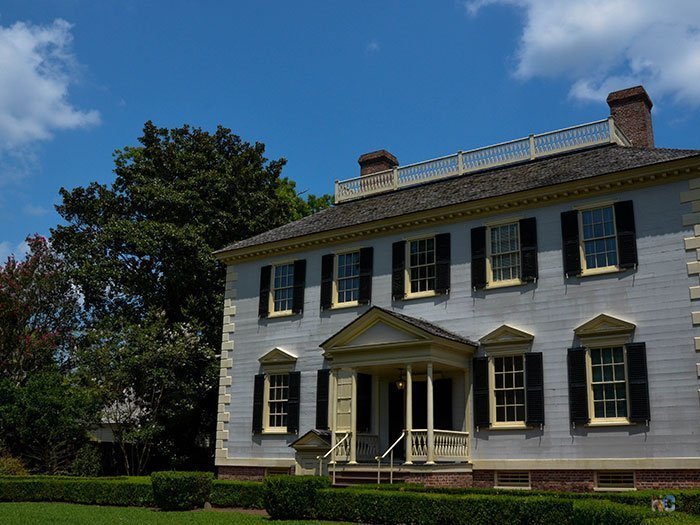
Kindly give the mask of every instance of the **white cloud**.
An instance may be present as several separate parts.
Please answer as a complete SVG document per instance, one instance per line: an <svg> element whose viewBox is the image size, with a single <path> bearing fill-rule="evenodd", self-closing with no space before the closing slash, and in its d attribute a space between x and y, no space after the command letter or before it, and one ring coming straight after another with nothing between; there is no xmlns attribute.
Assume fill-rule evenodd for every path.
<svg viewBox="0 0 700 525"><path fill-rule="evenodd" d="M10 255L14 255L18 259L23 258L29 250L29 247L26 241L22 241L22 242L13 247L9 241L0 242L0 266L4 266L7 261L7 259Z"/></svg>
<svg viewBox="0 0 700 525"><path fill-rule="evenodd" d="M85 127L99 123L101 117L97 111L76 109L68 100L68 87L76 81L78 70L77 61L71 50L72 37L70 23L57 18L52 24L42 26L19 22L8 27L0 25L0 115L0 152L17 151L37 141L50 139L55 131Z"/></svg>
<svg viewBox="0 0 700 525"><path fill-rule="evenodd" d="M467 10L475 17L481 9L494 4L516 6L524 10L524 25L517 53L516 77L527 80L536 77L564 77L572 83L570 94L575 98L601 100L612 90L643 83L653 98L670 97L674 102L695 107L700 106L700 0L576 0L473 0L466 3Z"/></svg>

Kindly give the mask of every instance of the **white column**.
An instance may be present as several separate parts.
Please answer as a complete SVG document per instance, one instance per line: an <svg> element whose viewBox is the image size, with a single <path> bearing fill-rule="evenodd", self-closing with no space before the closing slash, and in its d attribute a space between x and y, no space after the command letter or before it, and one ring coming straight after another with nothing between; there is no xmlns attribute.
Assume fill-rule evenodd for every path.
<svg viewBox="0 0 700 525"><path fill-rule="evenodd" d="M412 464L412 428L413 424L412 419L412 412L413 408L412 401L412 368L409 363L406 367L405 399L405 424L407 432L405 440L405 464Z"/></svg>
<svg viewBox="0 0 700 525"><path fill-rule="evenodd" d="M472 407L471 398L471 375L470 370L468 367L464 372L464 402L465 404L464 431L468 432L467 443L467 459L471 462L472 450L472 416L471 405Z"/></svg>
<svg viewBox="0 0 700 525"><path fill-rule="evenodd" d="M331 448L334 447L337 441L336 431L337 425L337 406L338 394L337 390L338 376L338 369L331 369L331 379L329 397L330 416L329 419L331 434ZM331 454L330 462L334 462L337 450Z"/></svg>
<svg viewBox="0 0 700 525"><path fill-rule="evenodd" d="M351 378L351 430L350 453L349 464L356 464L357 432L357 373L356 369L352 369Z"/></svg>
<svg viewBox="0 0 700 525"><path fill-rule="evenodd" d="M427 390L427 459L426 464L434 464L434 419L433 392L433 365L430 361L427 365L426 384Z"/></svg>

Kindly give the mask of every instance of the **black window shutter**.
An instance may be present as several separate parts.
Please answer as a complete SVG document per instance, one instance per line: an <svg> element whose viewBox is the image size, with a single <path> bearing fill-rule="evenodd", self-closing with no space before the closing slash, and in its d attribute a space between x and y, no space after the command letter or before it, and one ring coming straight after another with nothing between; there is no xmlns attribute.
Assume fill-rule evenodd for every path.
<svg viewBox="0 0 700 525"><path fill-rule="evenodd" d="M300 390L300 372L289 372L289 383L287 407L287 431L291 433L297 433L299 429Z"/></svg>
<svg viewBox="0 0 700 525"><path fill-rule="evenodd" d="M567 357L568 365L569 399L570 417L571 423L585 424L589 422L588 399L587 371L586 358L586 349L582 347L569 348Z"/></svg>
<svg viewBox="0 0 700 525"><path fill-rule="evenodd" d="M331 308L332 304L333 279L334 267L334 262L335 254L328 254L321 257L321 277L320 300L320 306L322 310L325 309Z"/></svg>
<svg viewBox="0 0 700 525"><path fill-rule="evenodd" d="M294 262L293 279L293 291L292 312L297 315L303 311L304 301L305 280L306 270L306 260L301 259Z"/></svg>
<svg viewBox="0 0 700 525"><path fill-rule="evenodd" d="M357 415L356 424L357 432L369 432L371 425L372 401L372 376L368 374L357 373Z"/></svg>
<svg viewBox="0 0 700 525"><path fill-rule="evenodd" d="M484 226L471 229L471 280L473 289L483 289L486 285L487 281L486 270L486 227L482 227Z"/></svg>
<svg viewBox="0 0 700 525"><path fill-rule="evenodd" d="M562 244L564 264L564 271L566 276L569 277L580 275L581 271L579 236L578 210L572 210L561 213Z"/></svg>
<svg viewBox="0 0 700 525"><path fill-rule="evenodd" d="M521 280L524 282L532 282L538 279L538 259L536 219L534 217L519 220L521 259Z"/></svg>
<svg viewBox="0 0 700 525"><path fill-rule="evenodd" d="M629 421L636 423L644 423L650 420L650 405L648 385L648 378L646 354L646 348L645 343L631 343L626 345L629 400Z"/></svg>
<svg viewBox="0 0 700 525"><path fill-rule="evenodd" d="M272 267L269 265L261 268L260 278L259 309L259 318L267 318L269 314L269 299Z"/></svg>
<svg viewBox="0 0 700 525"><path fill-rule="evenodd" d="M316 406L316 423L315 428L319 430L329 430L328 419L329 386L330 369L320 369L317 373Z"/></svg>
<svg viewBox="0 0 700 525"><path fill-rule="evenodd" d="M443 233L435 236L436 271L436 293L441 294L445 294L449 293L450 287L450 269L451 252L450 233Z"/></svg>
<svg viewBox="0 0 700 525"><path fill-rule="evenodd" d="M359 288L359 295L358 300L359 304L370 304L371 301L373 266L373 247L367 247L360 250L360 265Z"/></svg>
<svg viewBox="0 0 700 525"><path fill-rule="evenodd" d="M392 244L392 296L393 300L402 300L405 295L405 251L406 241L399 241Z"/></svg>
<svg viewBox="0 0 700 525"><path fill-rule="evenodd" d="M263 425L263 410L264 396L265 374L259 374L254 377L253 409L253 417L252 430L253 434L258 434L262 433Z"/></svg>
<svg viewBox="0 0 700 525"><path fill-rule="evenodd" d="M614 208L617 234L619 267L623 269L635 268L638 264L636 240L636 230L634 216L633 201L623 201L615 203Z"/></svg>
<svg viewBox="0 0 700 525"><path fill-rule="evenodd" d="M490 428L490 415L489 400L490 396L489 387L489 378L488 357L477 357L473 359L473 397L474 425L477 427L486 428Z"/></svg>
<svg viewBox="0 0 700 525"><path fill-rule="evenodd" d="M529 426L537 426L544 425L545 421L543 377L543 362L542 353L538 352L529 352L524 355L525 364L526 394L526 424Z"/></svg>

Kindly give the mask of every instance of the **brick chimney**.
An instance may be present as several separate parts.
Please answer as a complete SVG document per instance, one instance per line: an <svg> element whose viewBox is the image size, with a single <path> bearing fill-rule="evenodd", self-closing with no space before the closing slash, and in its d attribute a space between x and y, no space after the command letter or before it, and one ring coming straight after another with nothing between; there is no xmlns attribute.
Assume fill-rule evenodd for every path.
<svg viewBox="0 0 700 525"><path fill-rule="evenodd" d="M613 92L608 95L607 101L616 125L630 141L633 146L648 148L654 148L654 140L651 114L652 102L642 85Z"/></svg>
<svg viewBox="0 0 700 525"><path fill-rule="evenodd" d="M364 176L383 171L389 170L399 165L396 157L389 152L383 149L380 150L364 154L359 157L358 162L360 166L360 175Z"/></svg>

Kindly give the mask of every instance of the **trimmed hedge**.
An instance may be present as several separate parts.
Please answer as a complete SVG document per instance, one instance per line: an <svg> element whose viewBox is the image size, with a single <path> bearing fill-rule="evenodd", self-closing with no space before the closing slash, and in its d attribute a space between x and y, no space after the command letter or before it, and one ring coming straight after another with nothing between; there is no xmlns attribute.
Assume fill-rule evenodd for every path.
<svg viewBox="0 0 700 525"><path fill-rule="evenodd" d="M435 494L345 489L326 489L319 492L317 514L319 519L390 525L408 523L419 525L434 525L450 523L458 525L568 525L573 523L570 518L573 512L573 503L562 499L546 498L521 498L502 495L494 496L476 495L458 496Z"/></svg>
<svg viewBox="0 0 700 525"><path fill-rule="evenodd" d="M152 472L151 477L154 501L161 510L174 511L191 510L195 508L202 508L209 499L211 493L213 476L212 472L192 472L165 471L161 472Z"/></svg>
<svg viewBox="0 0 700 525"><path fill-rule="evenodd" d="M210 502L213 506L220 507L230 507L254 509L265 509L265 504L264 487L262 482L257 482L226 480L214 480L211 493Z"/></svg>
<svg viewBox="0 0 700 525"><path fill-rule="evenodd" d="M650 508L652 499L656 496L670 494L676 496L676 507L678 511L693 514L700 515L700 489L663 489L616 492L567 492L524 490L515 490L484 488L428 487L418 484L399 483L392 485L385 484L379 485L375 484L355 486L364 490L374 490L462 495L502 495L527 498L532 497L544 497L574 500L603 500L646 508Z"/></svg>
<svg viewBox="0 0 700 525"><path fill-rule="evenodd" d="M149 477L93 478L31 476L27 477L0 477L0 501L11 502L59 502L121 506L153 506L154 502L151 481Z"/></svg>
<svg viewBox="0 0 700 525"><path fill-rule="evenodd" d="M330 487L330 480L325 477L281 475L266 477L263 482L265 501L265 509L272 519L311 519L316 518L318 499L318 490Z"/></svg>

